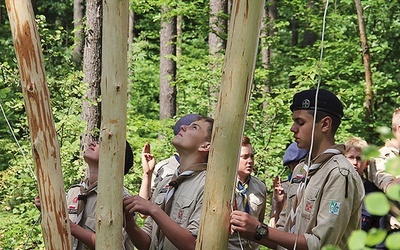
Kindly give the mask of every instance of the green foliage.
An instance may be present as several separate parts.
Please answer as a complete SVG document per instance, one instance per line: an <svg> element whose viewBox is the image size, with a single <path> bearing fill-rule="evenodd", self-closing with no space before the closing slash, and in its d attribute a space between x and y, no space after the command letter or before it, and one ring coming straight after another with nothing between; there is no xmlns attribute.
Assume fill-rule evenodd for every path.
<svg viewBox="0 0 400 250"><path fill-rule="evenodd" d="M400 52L399 41L400 11L396 1L363 0L366 26L370 48L373 77L372 90L374 94L372 116L367 120L365 105L365 83L356 12L353 0L342 1L329 5L326 27L323 59L320 65L322 17L324 6L322 2L313 2L307 5L301 0L285 1L277 1L279 16L274 22L274 35L266 37L265 43L273 51L267 68L261 61L261 52L257 61L244 132L251 140L256 153L256 166L255 173L271 187L273 177L288 174L282 164L282 157L288 144L292 142L290 102L297 91L316 86L319 81L322 87L336 92L344 104L345 116L336 135L336 142L342 143L352 136L359 136L375 146L364 152L365 157L375 156L377 147L387 138L393 137L389 128L392 110L400 104L398 56ZM133 195L138 192L142 174L140 152L145 142L150 142L154 154L159 161L169 156L175 151L170 142L173 135L171 129L177 119L186 113L199 113L205 115L213 113L211 89L219 90L222 72L221 66L225 57L216 58L209 55L207 42L209 29L208 18L209 2L200 0L190 1L131 0L131 8L135 13L135 39L130 53L127 130L127 139L133 147L135 166L125 178L126 186ZM26 249L43 248L40 226L34 224L39 214L32 202L37 192L30 146L30 139L19 76L8 21L1 17L0 31L0 101L11 127L11 132L5 119L0 119L0 153L3 159L0 165L0 209L5 212L0 214L0 246L5 249L21 249L27 241ZM83 76L71 62L72 28L72 0L56 1L36 0L35 10L45 62L46 74L55 124L59 141L65 188L81 180L86 167L81 157L80 138L84 125L81 116L81 99L85 89L81 83ZM181 40L178 45L183 54L176 58L178 67L177 77L174 83L177 88L177 117L159 121L159 52L160 8L164 3L173 8L170 14L183 17ZM352 236L352 248L359 249L373 245L383 238L384 231L370 231L366 234L359 232ZM387 197L371 197L371 208L381 214L387 211L387 205L399 198L399 188L388 189ZM399 241L393 233L386 241L394 250ZM388 164L388 170L398 175L398 160ZM387 204L384 212L372 203ZM13 132L21 145L20 149L13 138ZM5 12L5 5L0 2L0 8ZM338 249L334 245L323 249Z"/></svg>
<svg viewBox="0 0 400 250"><path fill-rule="evenodd" d="M400 235L399 231L398 233L397 231L396 233L389 234L385 242L386 246L389 250L395 250L399 249Z"/></svg>
<svg viewBox="0 0 400 250"><path fill-rule="evenodd" d="M390 205L385 195L385 194L378 192L374 192L369 194L365 196L364 203L366 208L370 213L375 215L382 216L386 215L389 211L390 209Z"/></svg>
<svg viewBox="0 0 400 250"><path fill-rule="evenodd" d="M353 231L350 236L348 242L348 248L351 250L355 250L364 249L365 243L367 238L367 234L365 231L359 230L355 230L357 231Z"/></svg>
<svg viewBox="0 0 400 250"><path fill-rule="evenodd" d="M384 230L383 229L371 228L368 232L367 238L365 242L365 245L369 247L373 247L383 242L384 241L387 234L388 233Z"/></svg>

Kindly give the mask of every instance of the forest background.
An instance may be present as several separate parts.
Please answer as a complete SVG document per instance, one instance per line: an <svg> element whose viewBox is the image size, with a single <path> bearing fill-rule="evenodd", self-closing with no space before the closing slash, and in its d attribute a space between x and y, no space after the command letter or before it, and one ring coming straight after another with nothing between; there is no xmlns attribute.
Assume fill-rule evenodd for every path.
<svg viewBox="0 0 400 250"><path fill-rule="evenodd" d="M271 186L273 177L286 172L281 162L285 149L292 140L290 102L297 91L315 87L321 76L321 87L335 92L343 103L345 116L336 138L340 144L353 135L361 137L377 147L384 143L378 130L383 127L390 128L392 111L400 105L399 44L400 16L399 1L369 0L362 1L364 22L368 48L362 47L355 1L346 0L330 2L327 13L323 60L320 68L321 41L325 1L268 0L265 7L253 85L244 134L250 137L256 153L255 174ZM170 143L173 125L183 114L192 113L214 116L221 76L231 1L181 1L149 1L130 0L129 70L127 136L135 155L135 166L125 178L125 184L132 194L138 193L142 175L140 152L145 142L150 142L156 158L160 160L170 156L174 150ZM85 143L98 133L100 92L101 52L101 21L99 13L102 1L86 0L32 0L44 55L46 74L61 154L65 188L83 179L86 167L81 156ZM5 3L0 0L0 93L3 116L0 120L0 153L3 159L0 164L0 249L34 249L43 248L38 212L32 203L38 192L31 153L30 136L24 105L20 78ZM363 58L366 54L370 56L371 80L366 76Z"/></svg>

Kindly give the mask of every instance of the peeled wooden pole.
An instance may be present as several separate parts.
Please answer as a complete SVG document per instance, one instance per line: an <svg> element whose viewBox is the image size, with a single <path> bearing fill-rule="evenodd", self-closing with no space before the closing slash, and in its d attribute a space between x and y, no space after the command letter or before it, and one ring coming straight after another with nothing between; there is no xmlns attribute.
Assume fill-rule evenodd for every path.
<svg viewBox="0 0 400 250"><path fill-rule="evenodd" d="M96 249L117 249L121 247L122 237L122 217L123 219L122 203L124 162L125 156L126 126L127 104L127 50L128 28L128 17L129 13L128 0L108 0L103 2L103 6L102 73L101 85L102 105L102 113L100 137L100 153L98 187L98 199L96 213L97 224L96 225Z"/></svg>
<svg viewBox="0 0 400 250"><path fill-rule="evenodd" d="M236 177L240 148L252 84L256 58L264 0L234 0L232 7L232 12L229 27L226 54L223 68L222 83L219 96L217 113L214 126L210 155L207 174L199 234L197 240L196 249L227 249L229 229L229 218L231 210L231 198Z"/></svg>
<svg viewBox="0 0 400 250"><path fill-rule="evenodd" d="M47 85L39 35L37 29L33 13L32 5L29 0L6 0L6 4L20 73L25 106L30 130L33 155L41 204L42 222L42 232L46 249L71 249L71 245L69 221L67 213L65 192L64 188L60 158L59 144L57 138L50 102L50 97Z"/></svg>

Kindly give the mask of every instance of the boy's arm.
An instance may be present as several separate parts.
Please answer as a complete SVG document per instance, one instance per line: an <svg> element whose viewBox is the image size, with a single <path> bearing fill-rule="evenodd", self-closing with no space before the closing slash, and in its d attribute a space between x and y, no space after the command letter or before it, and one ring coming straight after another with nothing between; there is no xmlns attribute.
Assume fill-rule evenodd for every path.
<svg viewBox="0 0 400 250"><path fill-rule="evenodd" d="M130 213L137 212L147 215L151 216L165 236L173 244L179 249L195 249L196 237L191 234L187 229L183 228L174 221L158 206L150 201L146 200L139 196L132 196L124 199L124 203L125 211ZM138 233L138 228L136 224L136 228L127 229L128 234L131 235L131 233ZM135 238L130 237L136 246L135 241L139 238L133 237ZM146 239L150 239L148 235ZM127 224L132 224L127 221Z"/></svg>
<svg viewBox="0 0 400 250"><path fill-rule="evenodd" d="M242 236L248 239L270 248L275 249L279 245L292 250L297 239L296 249L302 250L303 249L308 249L306 240L304 235L299 235L296 240L296 235L278 230L274 228L269 227L267 236L258 241L255 239L256 233L256 228L260 223L258 220L245 212L241 211L233 211L231 214L231 228L235 231L239 232Z"/></svg>
<svg viewBox="0 0 400 250"><path fill-rule="evenodd" d="M95 249L96 235L95 233L94 233L89 230L85 229L78 225L70 221L70 227L72 236L73 236L86 246L91 249Z"/></svg>

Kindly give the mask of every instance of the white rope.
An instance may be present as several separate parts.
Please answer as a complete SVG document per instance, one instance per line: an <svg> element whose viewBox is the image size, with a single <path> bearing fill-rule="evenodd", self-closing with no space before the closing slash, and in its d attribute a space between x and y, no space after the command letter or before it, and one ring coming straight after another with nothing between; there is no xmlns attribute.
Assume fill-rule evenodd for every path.
<svg viewBox="0 0 400 250"><path fill-rule="evenodd" d="M28 161L24 152L17 138L16 137L11 125L6 115L2 105L0 101L0 107L3 115L5 119L11 133L14 139L17 144L20 151L23 156L24 159L32 175L35 179L37 181L36 175L35 174L31 166Z"/></svg>
<svg viewBox="0 0 400 250"><path fill-rule="evenodd" d="M307 162L307 164L310 165L312 158L312 152L314 144L314 138L316 119L318 104L317 99L318 101L319 88L320 90L321 77L322 65L324 49L324 40L326 25L326 20L327 12L329 4L329 0L327 0L326 3L324 12L323 21L321 40L321 46L319 62L318 67L318 79L315 97L315 103L313 119L313 123L311 137L311 141ZM298 231L300 226L296 226L296 237L294 246L294 250L296 250L299 233ZM308 175L309 171L306 171L305 181L303 187L304 190L307 185L308 179ZM303 194L300 205L300 209L303 205L305 198ZM299 220L303 219L300 216Z"/></svg>

